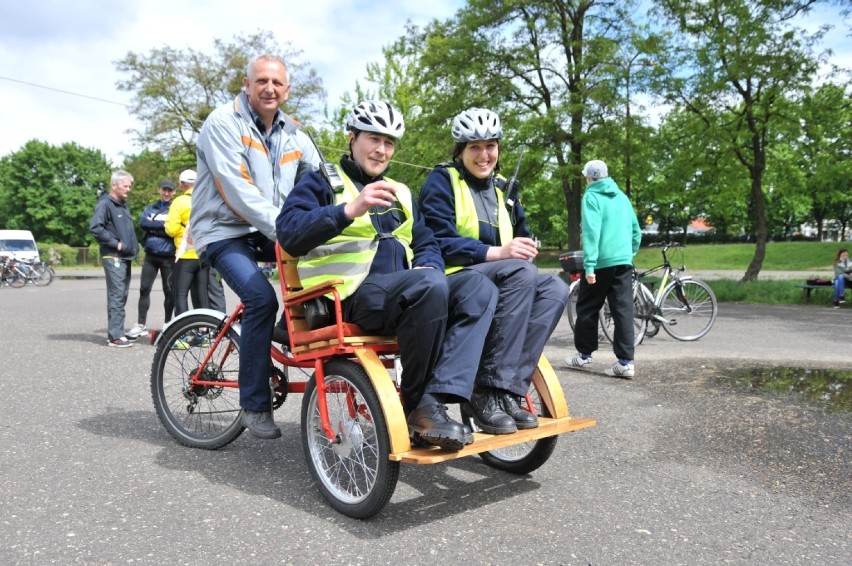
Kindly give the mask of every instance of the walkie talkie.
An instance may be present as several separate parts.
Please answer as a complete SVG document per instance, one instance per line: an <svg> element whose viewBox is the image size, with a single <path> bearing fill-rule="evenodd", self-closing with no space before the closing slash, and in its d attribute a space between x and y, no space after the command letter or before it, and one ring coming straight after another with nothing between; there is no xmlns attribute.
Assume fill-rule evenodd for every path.
<svg viewBox="0 0 852 566"><path fill-rule="evenodd" d="M320 162L319 171L334 193L338 193L342 192L344 188L344 184L334 164L325 160L322 153L311 134L307 130L303 130L308 136L315 148L320 158Z"/></svg>
<svg viewBox="0 0 852 566"><path fill-rule="evenodd" d="M506 204L511 211L514 207L515 203L518 199L519 187L517 179L525 147L522 144L517 164L513 174L507 181L504 189L506 193Z"/></svg>

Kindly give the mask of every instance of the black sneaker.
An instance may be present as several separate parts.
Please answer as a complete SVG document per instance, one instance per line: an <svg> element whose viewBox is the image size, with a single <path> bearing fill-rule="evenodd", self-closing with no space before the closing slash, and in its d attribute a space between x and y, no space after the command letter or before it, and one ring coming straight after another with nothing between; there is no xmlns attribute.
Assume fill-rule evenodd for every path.
<svg viewBox="0 0 852 566"><path fill-rule="evenodd" d="M273 416L271 411L257 412L244 409L241 420L243 426L247 428L254 437L262 439L275 439L281 437L281 430L275 425Z"/></svg>
<svg viewBox="0 0 852 566"><path fill-rule="evenodd" d="M467 439L463 425L451 419L447 413L447 407L441 404L432 404L416 408L406 419L415 442L420 440L446 450L457 451L465 446Z"/></svg>
<svg viewBox="0 0 852 566"><path fill-rule="evenodd" d="M129 341L126 337L122 336L122 337L116 339L110 340L108 338L107 345L111 347L125 348L133 346L133 342Z"/></svg>

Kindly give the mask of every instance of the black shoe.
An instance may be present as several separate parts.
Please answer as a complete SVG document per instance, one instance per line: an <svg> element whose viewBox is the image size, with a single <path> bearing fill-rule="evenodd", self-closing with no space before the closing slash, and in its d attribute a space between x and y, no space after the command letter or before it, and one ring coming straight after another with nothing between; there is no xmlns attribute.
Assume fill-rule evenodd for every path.
<svg viewBox="0 0 852 566"><path fill-rule="evenodd" d="M533 429L538 427L538 420L537 416L521 407L517 396L505 390L500 397L501 407L508 415L512 417L518 429Z"/></svg>
<svg viewBox="0 0 852 566"><path fill-rule="evenodd" d="M247 428L254 437L262 439L275 439L281 437L281 432L274 422L273 416L271 411L259 412L251 411L244 409L241 420L243 426Z"/></svg>
<svg viewBox="0 0 852 566"><path fill-rule="evenodd" d="M470 402L464 405L463 408L479 428L490 434L508 434L516 432L518 429L513 418L502 410L498 390L487 388L479 390L475 390L471 397Z"/></svg>
<svg viewBox="0 0 852 566"><path fill-rule="evenodd" d="M447 407L441 404L431 404L416 408L408 417L407 421L416 443L418 439L447 450L456 451L464 447L466 439L464 427L450 418L447 413Z"/></svg>
<svg viewBox="0 0 852 566"><path fill-rule="evenodd" d="M287 328L276 325L273 332L272 340L277 343L282 344L289 347L289 336Z"/></svg>

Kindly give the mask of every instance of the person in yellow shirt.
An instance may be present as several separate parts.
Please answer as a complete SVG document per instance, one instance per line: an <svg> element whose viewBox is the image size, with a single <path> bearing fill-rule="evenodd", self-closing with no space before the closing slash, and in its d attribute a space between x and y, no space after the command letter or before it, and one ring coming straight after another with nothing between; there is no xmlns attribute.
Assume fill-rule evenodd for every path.
<svg viewBox="0 0 852 566"><path fill-rule="evenodd" d="M164 228L167 234L174 238L176 250L176 264L173 273L173 281L175 317L189 310L189 296L191 295L193 308L212 308L226 313L224 293L222 286L213 269L200 261L196 252L191 234L188 227L192 205L191 196L196 182L196 172L192 170L185 170L179 176L180 189L184 192L173 200Z"/></svg>

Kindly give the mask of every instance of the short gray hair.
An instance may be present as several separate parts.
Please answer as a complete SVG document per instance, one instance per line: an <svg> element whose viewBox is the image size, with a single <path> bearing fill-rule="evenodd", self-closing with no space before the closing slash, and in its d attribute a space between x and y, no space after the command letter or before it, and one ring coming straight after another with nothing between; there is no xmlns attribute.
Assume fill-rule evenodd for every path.
<svg viewBox="0 0 852 566"><path fill-rule="evenodd" d="M115 185L121 182L122 180L127 179L132 183L134 180L133 176L128 172L124 170L117 170L112 172L111 179L111 185Z"/></svg>
<svg viewBox="0 0 852 566"><path fill-rule="evenodd" d="M262 54L249 61L247 68L247 76L250 82L254 79L256 72L256 66L259 61L268 61L280 63L283 66L285 74L285 80L288 85L289 83L289 74L287 65L281 57L271 54Z"/></svg>

